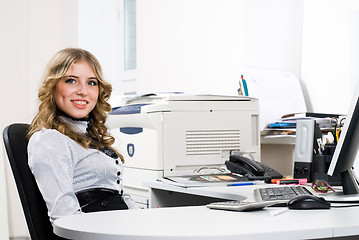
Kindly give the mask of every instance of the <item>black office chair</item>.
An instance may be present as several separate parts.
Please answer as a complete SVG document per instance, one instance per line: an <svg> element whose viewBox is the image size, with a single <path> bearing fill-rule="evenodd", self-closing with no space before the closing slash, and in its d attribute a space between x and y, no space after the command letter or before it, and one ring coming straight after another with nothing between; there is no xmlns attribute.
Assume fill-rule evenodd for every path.
<svg viewBox="0 0 359 240"><path fill-rule="evenodd" d="M47 208L44 200L43 199L33 175L28 166L28 159L27 150L28 140L26 136L29 126L28 124L15 123L8 126L4 129L3 135L5 147L15 180L25 216L30 234L32 240L55 240L64 239L55 235L47 213Z"/></svg>

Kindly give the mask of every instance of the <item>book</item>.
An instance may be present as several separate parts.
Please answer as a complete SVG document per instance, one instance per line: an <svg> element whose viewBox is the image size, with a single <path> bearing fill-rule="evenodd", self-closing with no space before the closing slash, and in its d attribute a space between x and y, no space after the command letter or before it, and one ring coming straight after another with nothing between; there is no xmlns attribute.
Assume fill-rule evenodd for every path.
<svg viewBox="0 0 359 240"><path fill-rule="evenodd" d="M341 115L339 114L335 114L321 113L307 112L304 112L300 113L293 113L287 114L282 116L281 119L292 118L300 118L307 117L320 118L335 117L337 118Z"/></svg>
<svg viewBox="0 0 359 240"><path fill-rule="evenodd" d="M241 183L246 182L248 182L249 179L240 175L232 173L224 173L222 174L212 174L194 175L172 176L163 177L162 176L161 181L166 183L178 186L187 187L196 187L213 186L217 186L219 185L224 186L228 185Z"/></svg>
<svg viewBox="0 0 359 240"><path fill-rule="evenodd" d="M277 122L273 123L269 123L268 125L268 128L296 128L296 122Z"/></svg>

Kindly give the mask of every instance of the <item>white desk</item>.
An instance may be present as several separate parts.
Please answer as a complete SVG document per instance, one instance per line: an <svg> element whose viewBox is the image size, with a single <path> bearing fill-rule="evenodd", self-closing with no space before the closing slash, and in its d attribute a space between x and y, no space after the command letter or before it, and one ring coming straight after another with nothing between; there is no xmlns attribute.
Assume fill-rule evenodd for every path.
<svg viewBox="0 0 359 240"><path fill-rule="evenodd" d="M157 239L180 240L224 239L228 240L235 239L249 239L253 240L260 239L318 239L336 237L343 237L359 235L359 207L341 208L333 208L329 210L287 210L287 208L267 208L261 211L249 212L237 212L207 209L204 205L193 207L170 207L90 213L64 217L54 221L54 232L63 237L78 240L112 240L116 239L127 240L151 240ZM204 201L215 199L236 199L241 200L245 198L250 201L254 198L253 189L264 185L229 187L218 187L184 188L158 182L148 183L151 193L151 202L153 206L170 204L166 199L171 195L182 194L182 199L187 200L202 196Z"/></svg>
<svg viewBox="0 0 359 240"><path fill-rule="evenodd" d="M82 214L64 217L54 221L54 232L63 237L78 240L156 240L160 239L173 240L210 240L217 239L221 240L248 239L254 240L273 239L313 239L359 235L359 207L345 208L326 210L289 210L280 214L274 215L284 208L269 208L254 212L236 212L207 209L203 206L193 207L159 208L102 212Z"/></svg>

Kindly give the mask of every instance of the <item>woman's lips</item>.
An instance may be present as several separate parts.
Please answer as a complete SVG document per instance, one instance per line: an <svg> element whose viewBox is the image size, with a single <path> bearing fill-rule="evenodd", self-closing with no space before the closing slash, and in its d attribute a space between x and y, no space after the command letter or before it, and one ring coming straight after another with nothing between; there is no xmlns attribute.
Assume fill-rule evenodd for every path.
<svg viewBox="0 0 359 240"><path fill-rule="evenodd" d="M78 108L82 109L86 107L88 103L88 101L84 100L72 100L72 103Z"/></svg>

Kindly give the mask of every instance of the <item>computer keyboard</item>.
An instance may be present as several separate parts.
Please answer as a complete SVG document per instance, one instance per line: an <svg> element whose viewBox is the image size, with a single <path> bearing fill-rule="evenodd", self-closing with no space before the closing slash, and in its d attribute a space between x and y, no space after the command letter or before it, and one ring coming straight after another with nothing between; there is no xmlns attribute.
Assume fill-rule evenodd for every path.
<svg viewBox="0 0 359 240"><path fill-rule="evenodd" d="M294 186L290 186L270 187L258 188L254 190L255 202L241 201L232 201L216 202L205 205L209 208L216 209L237 211L245 211L258 210L270 206L275 206L280 207L287 206L287 202L291 199L298 196L305 195L312 195L312 193L303 186L298 185Z"/></svg>
<svg viewBox="0 0 359 240"><path fill-rule="evenodd" d="M306 195L312 195L312 193L303 186L297 185L293 186L284 186L272 187L258 188L254 190L254 194L256 201L273 201L278 200L280 204L276 204L276 206L282 205L286 205L287 202L291 199L297 196Z"/></svg>

